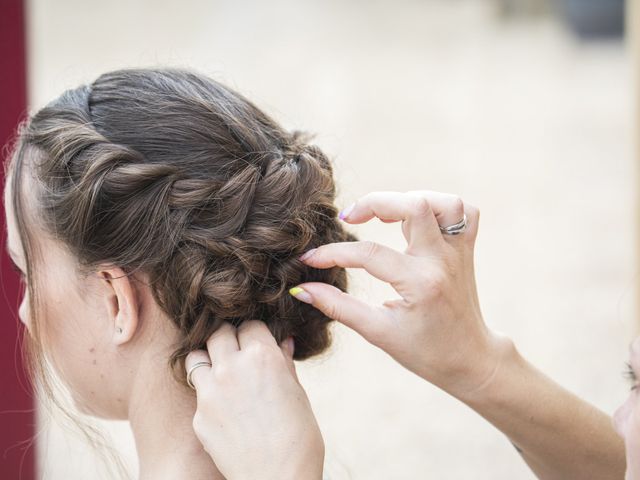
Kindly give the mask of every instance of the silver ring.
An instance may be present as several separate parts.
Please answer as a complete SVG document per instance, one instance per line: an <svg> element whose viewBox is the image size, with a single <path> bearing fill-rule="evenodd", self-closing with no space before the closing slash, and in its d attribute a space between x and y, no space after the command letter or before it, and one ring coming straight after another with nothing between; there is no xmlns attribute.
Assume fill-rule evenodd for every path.
<svg viewBox="0 0 640 480"><path fill-rule="evenodd" d="M467 224L467 218L465 213L463 219L459 222L455 224L445 227L440 226L439 228L443 234L452 235L456 235L462 233L466 230Z"/></svg>
<svg viewBox="0 0 640 480"><path fill-rule="evenodd" d="M195 390L197 390L192 382L192 375L195 370L200 367L205 366L211 367L212 363L204 361L202 361L195 364L188 370L187 375L187 382L190 387Z"/></svg>

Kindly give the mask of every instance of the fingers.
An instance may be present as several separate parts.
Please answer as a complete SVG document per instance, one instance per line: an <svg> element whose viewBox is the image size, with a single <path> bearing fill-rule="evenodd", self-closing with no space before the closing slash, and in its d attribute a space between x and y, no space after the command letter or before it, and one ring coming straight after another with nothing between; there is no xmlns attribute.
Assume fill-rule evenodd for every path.
<svg viewBox="0 0 640 480"><path fill-rule="evenodd" d="M207 341L207 347L208 353L213 364L229 354L237 351L240 349L237 338L236 329L234 326L227 322L226 322L211 335Z"/></svg>
<svg viewBox="0 0 640 480"><path fill-rule="evenodd" d="M188 375L192 368L198 364L203 363L211 363L209 355L205 350L195 350L188 354L185 360L185 370ZM194 369L191 374L191 382L195 387L197 392L198 386L206 382L205 378L207 374L211 369L211 366L203 365Z"/></svg>
<svg viewBox="0 0 640 480"><path fill-rule="evenodd" d="M277 343L271 332L263 321L255 320L249 320L243 322L237 329L237 336L240 349L245 349L251 342L259 342L269 346L277 346Z"/></svg>
<svg viewBox="0 0 640 480"><path fill-rule="evenodd" d="M226 322L210 336L207 342L208 352L204 350L196 350L189 353L185 360L185 370L188 376L192 368L198 365L191 373L191 382L197 390L199 386L206 382L206 376L215 366L217 362L223 361L228 354L241 350L239 343L244 349L254 341L279 347L286 361L288 369L299 384L293 357L295 347L293 337L288 337L279 346L264 322L256 320L251 320L243 323L237 328ZM201 364L205 363L213 364L210 366Z"/></svg>
<svg viewBox="0 0 640 480"><path fill-rule="evenodd" d="M425 190L417 190L413 191L408 191L407 194L416 198L423 198L427 200L430 205L439 226L443 227L457 223L462 220L464 212L464 203L458 195L447 193Z"/></svg>
<svg viewBox="0 0 640 480"><path fill-rule="evenodd" d="M286 358L293 358L293 357L295 350L295 346L293 337L290 336L281 342L280 346Z"/></svg>
<svg viewBox="0 0 640 480"><path fill-rule="evenodd" d="M323 245L313 250L311 255L303 259L304 263L315 268L330 268L336 266L348 268L362 268L377 278L391 284L395 288L407 280L407 272L411 267L409 257L388 247L369 241L360 241L358 242L340 242Z"/></svg>
<svg viewBox="0 0 640 480"><path fill-rule="evenodd" d="M351 328L361 335L371 343L377 344L380 336L388 323L387 309L383 306L373 306L342 291L334 286L317 282L302 283L299 287L310 296L311 304L327 316Z"/></svg>
<svg viewBox="0 0 640 480"><path fill-rule="evenodd" d="M464 206L464 210L468 220L467 224L468 224L467 228L462 235L469 244L473 246L478 233L480 213L479 208L466 202L465 202Z"/></svg>
<svg viewBox="0 0 640 480"><path fill-rule="evenodd" d="M362 197L348 210L341 217L349 223L363 223L376 216L386 222L403 221L403 233L408 243L407 253L422 254L445 241L439 227L452 225L462 220L464 213L464 204L458 196L450 194L425 190L405 192L372 192Z"/></svg>
<svg viewBox="0 0 640 480"><path fill-rule="evenodd" d="M242 323L238 328L238 339L241 349L245 349L252 343L256 342L265 344L271 346L278 346L281 350L285 359L288 369L296 381L299 382L293 359L294 350L295 348L293 338L289 337L283 341L279 346L268 327L263 321L255 320L250 320Z"/></svg>
<svg viewBox="0 0 640 480"><path fill-rule="evenodd" d="M289 337L282 341L280 345L282 352L287 364L288 369L296 381L300 384L297 374L293 358L294 353L295 349L293 337Z"/></svg>

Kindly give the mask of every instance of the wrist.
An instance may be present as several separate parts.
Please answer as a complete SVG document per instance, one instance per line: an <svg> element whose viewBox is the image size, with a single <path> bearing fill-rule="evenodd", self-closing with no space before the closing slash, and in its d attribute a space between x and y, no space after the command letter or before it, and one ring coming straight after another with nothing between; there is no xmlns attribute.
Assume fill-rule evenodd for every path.
<svg viewBox="0 0 640 480"><path fill-rule="evenodd" d="M284 468L285 472L278 472L278 475L273 480L323 480L323 467L321 464L320 466L313 464L315 465L306 465L296 469L285 469Z"/></svg>
<svg viewBox="0 0 640 480"><path fill-rule="evenodd" d="M465 368L457 375L452 378L450 382L444 390L453 396L468 404L487 400L498 394L508 376L508 372L521 358L512 340L507 336L487 330L486 335L480 346L474 350L472 357Z"/></svg>
<svg viewBox="0 0 640 480"><path fill-rule="evenodd" d="M274 479L281 480L322 480L323 476L324 458L325 454L324 446L307 449L308 454L304 458L298 457L294 461L282 466L282 468Z"/></svg>

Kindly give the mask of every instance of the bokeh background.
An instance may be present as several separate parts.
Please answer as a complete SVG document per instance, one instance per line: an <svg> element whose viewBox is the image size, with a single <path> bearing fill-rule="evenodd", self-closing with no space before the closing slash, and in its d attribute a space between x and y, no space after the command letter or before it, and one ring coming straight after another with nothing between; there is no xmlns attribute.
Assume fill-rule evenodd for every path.
<svg viewBox="0 0 640 480"><path fill-rule="evenodd" d="M174 65L195 68L238 89L287 126L317 132L316 142L334 159L341 207L372 190L427 189L455 193L482 210L476 267L482 310L490 327L512 336L522 353L548 375L605 411L612 412L628 393L622 373L629 343L638 330L638 172L634 38L633 6L629 3L623 29L622 1L394 0L151 1L30 0L26 3L28 104L32 111L64 91L105 71L128 66ZM334 347L324 356L297 365L320 424L327 444L327 472L334 479L534 479L507 439L464 405L399 367L386 355L340 325L334 325ZM42 412L38 417L37 452L41 479L62 480L99 478L100 458L72 431ZM360 236L402 250L405 246L398 227L375 221L352 229ZM358 271L351 272L353 293L377 303L394 294L388 288ZM135 473L135 449L126 423L104 423L117 448Z"/></svg>

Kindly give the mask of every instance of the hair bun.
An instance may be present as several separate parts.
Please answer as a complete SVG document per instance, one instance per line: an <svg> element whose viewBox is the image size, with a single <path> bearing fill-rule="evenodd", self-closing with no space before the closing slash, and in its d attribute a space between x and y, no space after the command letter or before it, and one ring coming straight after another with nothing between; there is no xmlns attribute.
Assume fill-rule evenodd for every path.
<svg viewBox="0 0 640 480"><path fill-rule="evenodd" d="M344 268L314 269L297 260L302 253L321 244L354 240L337 218L332 166L322 150L309 142L312 136L302 131L287 132L244 97L225 86L194 72L172 69L137 69L113 71L101 76L90 86L69 91L40 111L31 121L21 141L46 153L39 180L47 227L88 267L111 262L130 272L141 271L148 275L154 298L182 335L171 360L175 367L192 350L204 347L208 338L225 320L236 325L253 318L265 321L278 342L294 335L296 343L295 359L304 359L324 351L330 343L329 318L311 306L291 298L288 288L307 281L325 282L343 290L348 286Z"/></svg>

